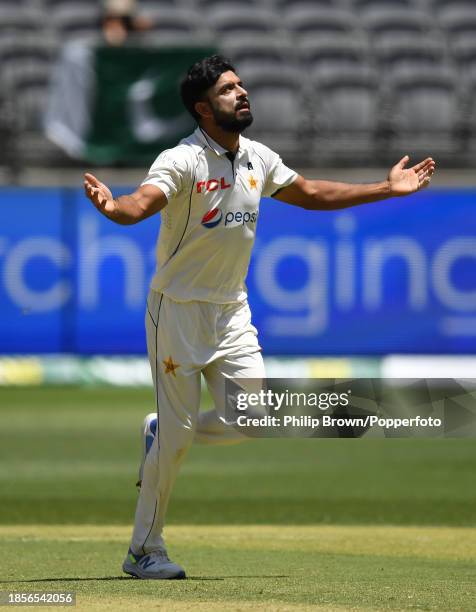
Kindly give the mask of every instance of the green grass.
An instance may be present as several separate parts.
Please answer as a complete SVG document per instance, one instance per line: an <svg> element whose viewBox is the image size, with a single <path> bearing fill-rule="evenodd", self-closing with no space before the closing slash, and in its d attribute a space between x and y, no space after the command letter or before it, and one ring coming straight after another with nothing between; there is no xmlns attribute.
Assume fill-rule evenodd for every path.
<svg viewBox="0 0 476 612"><path fill-rule="evenodd" d="M181 471L169 510L167 538L173 557L184 564L192 580L169 583L138 581L122 577L120 567L127 545L137 495L134 486L140 449L138 432L143 416L153 408L153 391L106 388L0 388L0 504L1 590L76 590L82 609L151 608L169 610L310 610L476 610L474 585L476 538L476 445L474 440L379 440L262 439L230 447L193 447Z"/></svg>
<svg viewBox="0 0 476 612"><path fill-rule="evenodd" d="M230 447L193 447L180 474L169 511L169 523L206 524L255 523L276 524L381 524L476 525L476 445L473 439L431 440L402 439L334 440L305 439L281 440L261 439ZM0 389L0 523L82 523L125 524L131 521L136 499L135 483L140 452L139 429L143 416L152 409L152 390L96 389L77 388Z"/></svg>
<svg viewBox="0 0 476 612"><path fill-rule="evenodd" d="M123 577L119 570L130 530L123 527L87 526L9 526L0 528L2 590L37 591L76 591L79 610L141 608L170 610L308 610L312 608L326 610L474 610L476 591L474 564L476 557L476 528L359 527L341 526L177 526L169 528L170 549L176 559L185 562L190 580L167 582L141 581Z"/></svg>

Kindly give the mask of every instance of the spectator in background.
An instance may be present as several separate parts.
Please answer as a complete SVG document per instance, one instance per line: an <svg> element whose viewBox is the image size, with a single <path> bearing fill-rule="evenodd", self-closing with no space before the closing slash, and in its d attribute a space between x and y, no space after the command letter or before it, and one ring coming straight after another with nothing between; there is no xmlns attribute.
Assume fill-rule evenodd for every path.
<svg viewBox="0 0 476 612"><path fill-rule="evenodd" d="M103 15L101 19L101 28L104 40L111 46L119 46L125 43L131 34L149 30L153 24L147 18L141 17L136 14L137 5L136 0L106 0Z"/></svg>
<svg viewBox="0 0 476 612"><path fill-rule="evenodd" d="M86 147L86 139L91 127L93 101L95 96L96 78L94 57L97 49L105 45L118 48L129 42L135 44L142 33L150 29L153 24L148 18L137 16L137 0L105 0L99 23L97 19L93 22L95 27L93 34L66 41L53 71L45 121L45 132L48 138L73 158L82 158Z"/></svg>

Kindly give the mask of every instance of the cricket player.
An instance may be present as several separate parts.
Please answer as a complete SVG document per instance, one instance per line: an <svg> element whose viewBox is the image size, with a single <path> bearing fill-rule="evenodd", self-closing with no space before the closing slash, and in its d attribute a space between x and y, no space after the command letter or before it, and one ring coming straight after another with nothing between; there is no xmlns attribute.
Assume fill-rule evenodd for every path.
<svg viewBox="0 0 476 612"><path fill-rule="evenodd" d="M239 435L224 417L226 378L263 379L265 375L262 356L248 306L245 280L256 232L261 197L268 196L311 211L340 209L413 193L429 185L436 164L430 157L407 169L408 156L403 157L390 171L387 180L370 184L351 184L319 180L307 180L285 165L277 154L261 143L250 140L240 135L253 121L248 94L234 67L224 57L213 55L191 66L181 86L182 102L197 122L197 129L175 147L160 153L142 184L131 194L114 198L108 187L91 174L85 174L84 192L101 214L122 225L133 224L161 212L161 224L157 247L157 266L147 299L146 318L147 347L155 389L158 415L158 429L145 460L130 549L122 567L126 573L144 579L169 579L186 577L183 568L168 558L162 534L167 507L178 470L193 440L211 443L234 441ZM215 404L213 412L199 414L201 373L203 374Z"/></svg>

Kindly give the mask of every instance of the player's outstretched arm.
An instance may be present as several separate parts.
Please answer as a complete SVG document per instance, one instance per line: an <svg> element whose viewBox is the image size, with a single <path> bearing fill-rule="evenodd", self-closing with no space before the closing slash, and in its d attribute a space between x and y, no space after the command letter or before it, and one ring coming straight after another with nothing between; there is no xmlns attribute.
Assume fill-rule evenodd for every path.
<svg viewBox="0 0 476 612"><path fill-rule="evenodd" d="M361 204L373 202L393 197L408 195L428 186L435 169L435 163L432 158L428 158L410 168L405 168L410 158L406 155L390 170L387 180L381 182L368 184L354 184L320 180L308 180L299 175L293 183L279 191L274 197L279 200L311 210L328 210L341 209Z"/></svg>
<svg viewBox="0 0 476 612"><path fill-rule="evenodd" d="M84 178L84 186L85 194L99 212L118 224L127 225L134 224L153 215L161 210L167 203L167 198L161 189L152 185L144 185L140 187L133 193L129 195L125 195L114 198L109 188L90 173L85 173Z"/></svg>

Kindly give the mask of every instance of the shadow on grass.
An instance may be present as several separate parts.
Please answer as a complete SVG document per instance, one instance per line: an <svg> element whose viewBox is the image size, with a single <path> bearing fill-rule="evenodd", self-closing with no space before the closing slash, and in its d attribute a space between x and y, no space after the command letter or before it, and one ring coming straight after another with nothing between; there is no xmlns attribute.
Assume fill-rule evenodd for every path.
<svg viewBox="0 0 476 612"><path fill-rule="evenodd" d="M28 584L48 582L70 582L93 581L110 581L137 580L139 579L131 576L104 576L102 577L65 577L19 580L1 580L0 584ZM223 581L229 579L254 579L258 578L265 579L288 578L290 577L286 575L231 575L227 576L209 577L193 576L189 576L184 580L201 581Z"/></svg>

